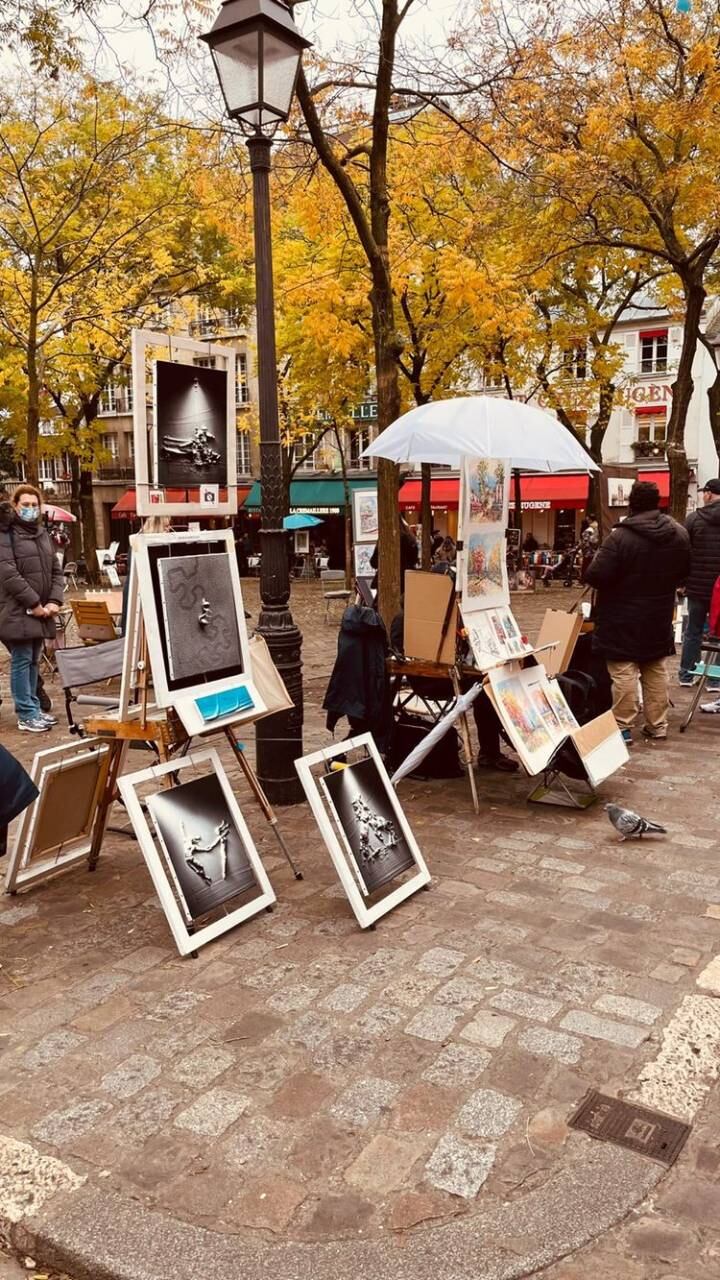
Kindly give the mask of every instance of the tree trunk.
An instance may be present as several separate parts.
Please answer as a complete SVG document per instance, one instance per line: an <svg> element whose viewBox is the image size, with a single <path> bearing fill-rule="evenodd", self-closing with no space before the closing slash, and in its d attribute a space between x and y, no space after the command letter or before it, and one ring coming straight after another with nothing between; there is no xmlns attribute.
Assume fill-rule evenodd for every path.
<svg viewBox="0 0 720 1280"><path fill-rule="evenodd" d="M346 589L351 590L354 577L352 524L352 500L343 445L339 429L335 423L333 428L340 461L344 495L345 513L344 543L345 571L345 583Z"/></svg>
<svg viewBox="0 0 720 1280"><path fill-rule="evenodd" d="M431 464L423 463L421 467L421 531L422 535L421 558L421 568L426 571L430 571L431 565L432 523L431 486L432 468Z"/></svg>
<svg viewBox="0 0 720 1280"><path fill-rule="evenodd" d="M522 562L522 507L521 484L521 476L519 468L513 470L514 485L513 489L514 503L514 517L515 527L521 532L515 557L515 566L518 570Z"/></svg>
<svg viewBox="0 0 720 1280"><path fill-rule="evenodd" d="M667 455L670 472L670 512L675 519L682 521L686 516L689 481L689 470L685 445L685 430L688 411L694 388L692 369L697 348L699 328L706 292L702 284L694 280L684 282L686 309L682 346L676 379L673 385L673 404L668 424L667 443Z"/></svg>
<svg viewBox="0 0 720 1280"><path fill-rule="evenodd" d="M39 476L38 453L40 406L40 380L38 364L37 337L37 313L31 305L29 320L28 337L26 353L28 386L27 395L25 460L26 480L37 486ZM32 299L34 300L37 286L35 276L33 276L32 287Z"/></svg>
<svg viewBox="0 0 720 1280"><path fill-rule="evenodd" d="M82 525L83 553L86 560L89 580L94 583L98 577L96 552L97 548L97 542L92 487L92 471L81 468L79 475L79 487L80 517Z"/></svg>
<svg viewBox="0 0 720 1280"><path fill-rule="evenodd" d="M388 632L392 621L400 610L402 589L400 578L400 533L398 500L399 490L399 469L394 462L378 458L378 607ZM396 339L392 296L386 279L376 280L371 296L378 402L378 423L381 431L400 416L399 374L396 359Z"/></svg>
<svg viewBox="0 0 720 1280"><path fill-rule="evenodd" d="M707 392L709 411L709 420L716 452L720 462L720 369L718 369L714 380Z"/></svg>
<svg viewBox="0 0 720 1280"><path fill-rule="evenodd" d="M83 553L83 535L82 512L80 492L80 461L76 454L70 453L71 485L70 510L77 520L71 527L71 534L72 558L76 561Z"/></svg>

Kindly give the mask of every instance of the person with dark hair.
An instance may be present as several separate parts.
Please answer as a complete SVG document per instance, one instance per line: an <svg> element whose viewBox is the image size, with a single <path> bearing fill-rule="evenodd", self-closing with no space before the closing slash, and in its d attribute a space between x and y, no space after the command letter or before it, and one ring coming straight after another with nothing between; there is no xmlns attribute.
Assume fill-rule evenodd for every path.
<svg viewBox="0 0 720 1280"><path fill-rule="evenodd" d="M42 711L37 691L38 667L43 641L55 637L55 617L63 602L64 580L50 537L41 520L42 495L33 485L21 484L14 491L11 502L0 504L0 638L11 651L11 690L20 729L38 733L47 731L58 722L55 717Z"/></svg>
<svg viewBox="0 0 720 1280"><path fill-rule="evenodd" d="M654 739L666 739L669 700L666 658L674 653L673 620L676 590L685 580L690 562L690 541L686 529L659 510L660 491L654 483L636 481L629 495L629 517L613 528L585 571L585 581L598 590L594 618L593 649L605 657L613 689L613 712L627 742L632 741L632 727L638 712L638 680L642 688L644 719L643 734Z"/></svg>
<svg viewBox="0 0 720 1280"><path fill-rule="evenodd" d="M685 584L688 606L687 626L680 661L679 684L690 687L696 682L692 672L700 657L703 632L708 615L713 588L720 573L720 479L709 479L702 489L703 505L687 517L686 524L690 540L690 569L688 578ZM707 685L709 691L717 690L718 686L714 682Z"/></svg>

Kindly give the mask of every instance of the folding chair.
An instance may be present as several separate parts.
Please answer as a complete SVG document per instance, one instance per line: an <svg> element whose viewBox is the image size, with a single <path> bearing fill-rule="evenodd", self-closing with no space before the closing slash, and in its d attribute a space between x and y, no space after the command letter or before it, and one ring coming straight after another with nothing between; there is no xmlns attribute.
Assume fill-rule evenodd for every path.
<svg viewBox="0 0 720 1280"><path fill-rule="evenodd" d="M713 636L703 638L702 644L701 657L691 674L699 677L695 692L685 719L680 728L680 732L684 733L690 725L704 692L707 678L720 682L720 638Z"/></svg>
<svg viewBox="0 0 720 1280"><path fill-rule="evenodd" d="M65 590L68 590L71 585L74 590L79 589L77 580L78 568L78 564L74 561L69 561L64 565L63 574L65 581Z"/></svg>
<svg viewBox="0 0 720 1280"><path fill-rule="evenodd" d="M118 634L105 601L99 600L73 600L71 604L79 636L84 644L92 645L115 640Z"/></svg>
<svg viewBox="0 0 720 1280"><path fill-rule="evenodd" d="M122 674L125 640L121 637L104 643L98 643L91 647L86 646L57 649L56 656L57 670L64 690L66 710L70 733L82 736L83 728L73 720L73 705L116 709L119 703L119 694L112 696L103 695L95 692L82 694L73 690L107 681Z"/></svg>

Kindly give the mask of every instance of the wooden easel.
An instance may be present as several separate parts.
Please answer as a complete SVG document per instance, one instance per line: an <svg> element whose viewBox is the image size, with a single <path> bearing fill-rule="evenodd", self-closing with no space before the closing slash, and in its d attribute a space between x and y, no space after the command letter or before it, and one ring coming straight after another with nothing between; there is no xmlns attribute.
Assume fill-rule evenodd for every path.
<svg viewBox="0 0 720 1280"><path fill-rule="evenodd" d="M167 763L175 752L187 750L191 740L172 708L166 712L148 705L149 677L148 649L134 562L131 569L128 599L126 644L120 695L120 704L117 717L91 717L84 722L89 732L110 739L111 760L88 860L89 870L93 871L97 864L111 806L118 797L117 782L126 748L132 742L145 743L155 750L160 763ZM224 733L253 797L274 835L296 879L302 881L303 875L294 862L279 827L277 817L236 735L236 729L230 724L216 731Z"/></svg>

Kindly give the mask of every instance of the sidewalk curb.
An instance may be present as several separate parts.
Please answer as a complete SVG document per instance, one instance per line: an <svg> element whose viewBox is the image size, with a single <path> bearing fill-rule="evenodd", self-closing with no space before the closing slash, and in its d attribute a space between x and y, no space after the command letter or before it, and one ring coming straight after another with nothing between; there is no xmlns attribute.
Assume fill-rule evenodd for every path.
<svg viewBox="0 0 720 1280"><path fill-rule="evenodd" d="M75 1280L169 1280L195 1280L214 1273L251 1280L305 1280L356 1280L360 1268L365 1280L464 1280L519 1280L592 1242L621 1220L650 1193L667 1171L663 1167L629 1152L573 1134L567 1148L573 1147L575 1158L539 1189L514 1200L492 1203L452 1223L372 1240L275 1243L269 1240L221 1233L183 1222L122 1196L86 1184L52 1194L38 1212L13 1223L0 1218L0 1226L17 1255L30 1255L73 1276Z"/></svg>

